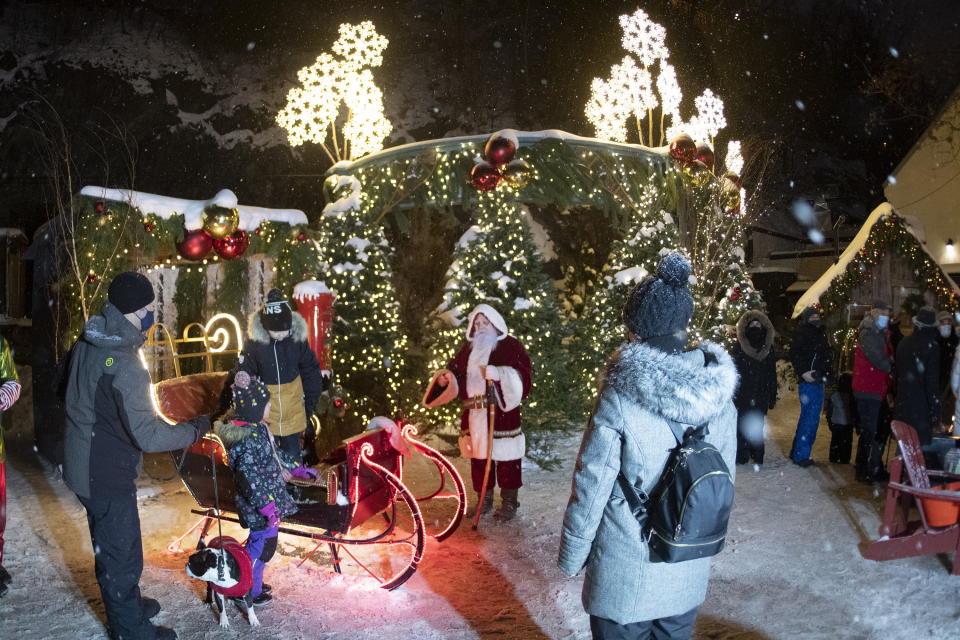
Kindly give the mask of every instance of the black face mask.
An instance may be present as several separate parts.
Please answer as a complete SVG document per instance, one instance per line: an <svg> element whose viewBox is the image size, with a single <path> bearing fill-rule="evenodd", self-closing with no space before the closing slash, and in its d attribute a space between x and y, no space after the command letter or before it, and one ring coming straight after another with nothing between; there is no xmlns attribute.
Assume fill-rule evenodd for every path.
<svg viewBox="0 0 960 640"><path fill-rule="evenodd" d="M766 328L762 327L746 327L745 336L749 344L755 349L760 349L764 344L766 336Z"/></svg>
<svg viewBox="0 0 960 640"><path fill-rule="evenodd" d="M814 320L810 320L809 323L813 326L818 328L822 326L822 320L820 319L816 319Z"/></svg>

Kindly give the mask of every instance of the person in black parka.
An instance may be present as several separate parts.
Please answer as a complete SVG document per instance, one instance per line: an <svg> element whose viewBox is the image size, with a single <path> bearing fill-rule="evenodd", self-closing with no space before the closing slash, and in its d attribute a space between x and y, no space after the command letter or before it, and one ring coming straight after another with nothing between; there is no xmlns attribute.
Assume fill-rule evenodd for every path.
<svg viewBox="0 0 960 640"><path fill-rule="evenodd" d="M935 310L924 306L912 320L917 329L899 343L896 354L896 372L897 378L894 419L907 423L915 429L923 446L931 444L933 426L939 423L939 400L940 354Z"/></svg>
<svg viewBox="0 0 960 640"><path fill-rule="evenodd" d="M798 389L801 405L796 434L791 449L790 458L795 464L804 467L814 464L810 457L819 424L824 395L824 384L833 377L833 353L827 338L819 310L814 307L808 307L800 313L800 323L795 332L789 354L798 382Z"/></svg>
<svg viewBox="0 0 960 640"><path fill-rule="evenodd" d="M763 464L764 452L763 430L766 413L774 407L777 399L776 357L772 350L775 334L772 324L765 314L759 311L749 310L737 322L737 342L730 352L740 377L740 383L733 401L738 411L737 448L736 464L747 464L751 459L757 464Z"/></svg>

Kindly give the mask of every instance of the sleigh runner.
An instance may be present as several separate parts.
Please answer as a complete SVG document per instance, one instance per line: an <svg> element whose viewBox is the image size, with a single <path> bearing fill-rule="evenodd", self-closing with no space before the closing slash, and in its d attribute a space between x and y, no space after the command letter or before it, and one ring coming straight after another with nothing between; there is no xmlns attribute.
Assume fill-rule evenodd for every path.
<svg viewBox="0 0 960 640"><path fill-rule="evenodd" d="M390 591L412 577L423 557L426 535L442 541L457 529L466 511L465 487L457 471L442 454L415 438L416 426L380 419L387 428L377 426L345 440L316 466L318 482L300 482L301 502L298 512L281 521L280 532L317 542L297 566L301 565L326 543L334 570L340 574L343 563L354 564ZM152 397L157 412L171 425L202 414L216 414L230 373L216 368L228 368L242 349L242 334L236 319L220 313L204 325L191 324L178 339L161 324L151 328L141 356L153 379ZM190 511L202 517L167 549L172 552L180 551L180 542L199 528L198 549L204 547L212 525L218 521L238 522L233 473L228 463L227 450L217 434L210 432L186 450L171 452L177 472L199 507ZM405 458L401 448L426 459L439 476L435 491L417 496L403 481ZM200 358L204 371L182 375L180 362L186 358ZM423 509L435 501L451 503L442 509L431 508L431 518L424 518ZM319 419L311 416L311 428L319 429Z"/></svg>

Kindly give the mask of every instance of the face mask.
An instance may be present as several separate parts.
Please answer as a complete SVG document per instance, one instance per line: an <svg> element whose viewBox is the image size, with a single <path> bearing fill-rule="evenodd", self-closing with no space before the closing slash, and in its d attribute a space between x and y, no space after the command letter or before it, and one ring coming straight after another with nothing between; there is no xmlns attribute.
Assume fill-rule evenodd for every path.
<svg viewBox="0 0 960 640"><path fill-rule="evenodd" d="M876 324L879 329L884 329L888 326L889 322L889 316L879 316L876 320Z"/></svg>
<svg viewBox="0 0 960 640"><path fill-rule="evenodd" d="M949 325L939 325L939 331L942 337L946 338L950 336L952 329Z"/></svg>
<svg viewBox="0 0 960 640"><path fill-rule="evenodd" d="M817 327L819 328L822 324L822 320L820 319L813 319L815 320L810 320L809 322L812 326Z"/></svg>
<svg viewBox="0 0 960 640"><path fill-rule="evenodd" d="M154 323L154 311L148 310L145 316L140 319L141 323L141 332L146 332Z"/></svg>

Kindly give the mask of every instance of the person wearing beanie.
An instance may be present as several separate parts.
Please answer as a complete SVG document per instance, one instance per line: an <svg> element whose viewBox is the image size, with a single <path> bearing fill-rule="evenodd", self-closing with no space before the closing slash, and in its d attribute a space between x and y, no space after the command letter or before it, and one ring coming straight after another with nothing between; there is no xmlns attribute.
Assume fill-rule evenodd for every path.
<svg viewBox="0 0 960 640"><path fill-rule="evenodd" d="M521 402L529 394L532 381L532 368L530 358L521 342L510 334L502 315L489 305L480 303L468 316L465 342L445 369L436 372L423 398L423 406L432 408L453 400L462 401L461 428L461 455L471 459L472 484L478 498L472 517L478 509L482 515L492 510L495 487L500 487L501 507L493 514L497 520L508 521L515 517L519 508L519 490L522 486L522 459L525 454L525 441L521 421ZM480 502L488 451L488 405L485 388L488 380L493 382L498 403L495 409L490 471L484 500Z"/></svg>
<svg viewBox="0 0 960 640"><path fill-rule="evenodd" d="M833 354L826 336L819 310L814 307L808 307L801 312L799 325L795 331L789 354L798 383L798 389L801 405L801 409L791 450L790 457L795 464L804 467L812 465L811 453L820 421L820 414L824 399L824 385L833 374Z"/></svg>
<svg viewBox="0 0 960 640"><path fill-rule="evenodd" d="M271 395L271 412L267 420L278 447L299 463L302 459L302 439L308 427L318 400L326 385L315 354L308 345L306 320L298 313L294 313L279 289L271 289L261 310L250 315L248 319L248 338L239 359L239 369L263 381Z"/></svg>
<svg viewBox="0 0 960 640"><path fill-rule="evenodd" d="M693 299L688 288L691 264L676 251L663 257L655 275L648 276L630 292L623 314L628 340L613 354L604 371L595 408L586 428L575 467L572 491L563 520L558 565L570 577L587 567L582 599L595 638L662 637L691 638L699 605L705 600L712 559L706 557L674 563L651 562L648 545L617 481L621 475L649 496L657 484L670 454L678 446L669 421L696 426L707 424L709 442L718 448L732 476L735 471L737 409L732 401L738 380L735 364L721 346L707 341L694 350L684 350L687 327L693 312Z"/></svg>
<svg viewBox="0 0 960 640"><path fill-rule="evenodd" d="M858 338L855 350L852 386L857 412L860 433L855 461L855 476L858 481L869 483L884 477L882 454L888 430L881 428L881 414L886 412L887 393L890 387L894 361L889 328L892 306L883 300L873 302L871 310L863 317L858 329Z"/></svg>
<svg viewBox="0 0 960 640"><path fill-rule="evenodd" d="M734 403L738 411L737 450L736 464L745 464L752 460L757 466L764 463L764 426L766 413L776 405L777 397L776 356L773 351L775 332L772 324L766 315L759 311L749 309L738 321L736 328L737 341L733 346L731 355L740 377L740 383L734 398Z"/></svg>
<svg viewBox="0 0 960 640"><path fill-rule="evenodd" d="M903 338L896 350L896 394L894 412L894 419L907 423L916 430L922 446L931 445L934 426L939 425L940 379L940 352L938 338L936 311L929 307L922 307L914 317L913 322L916 328L913 333Z"/></svg>
<svg viewBox="0 0 960 640"><path fill-rule="evenodd" d="M250 530L245 546L253 564L253 582L250 593L254 606L263 606L272 600L271 587L263 583L264 568L276 551L280 520L297 512L297 508L287 491L284 470L298 477L317 477L315 470L300 465L272 444L273 437L263 420L269 414L272 402L268 387L260 380L241 370L237 372L231 388L233 420L215 423L215 431L227 449L229 464L234 474L236 507L241 526Z"/></svg>
<svg viewBox="0 0 960 640"><path fill-rule="evenodd" d="M151 378L137 355L146 337L142 334L153 325L154 293L149 280L141 274L128 272L117 275L108 287L108 299L99 314L90 318L70 355L65 401L66 411L63 474L65 482L85 507L95 555L96 573L112 637L118 638L176 638L176 633L169 628L155 626L148 620L161 610L156 600L141 597L139 581L144 564L135 483L142 464L142 452L161 452L182 449L198 441L211 426L208 416L199 416L191 421L168 426L155 412L151 400Z"/></svg>

